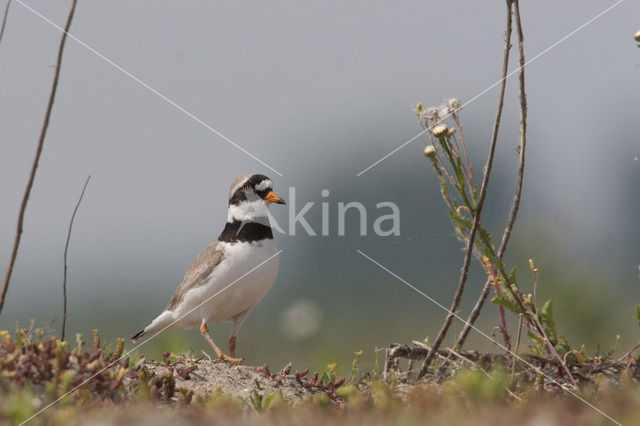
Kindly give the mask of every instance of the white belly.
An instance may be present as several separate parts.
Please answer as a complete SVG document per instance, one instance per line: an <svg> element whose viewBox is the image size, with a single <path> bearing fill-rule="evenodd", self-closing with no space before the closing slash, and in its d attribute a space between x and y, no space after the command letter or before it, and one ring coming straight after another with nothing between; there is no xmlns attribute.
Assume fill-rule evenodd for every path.
<svg viewBox="0 0 640 426"><path fill-rule="evenodd" d="M176 317L184 316L176 325L186 328L196 328L204 321L209 322L232 321L234 317L254 307L266 294L271 288L277 276L279 265L278 256L271 257L277 252L273 238L251 243L244 242L221 243L224 249L224 259L214 270L206 282L195 288L188 291L185 295L184 301L175 313Z"/></svg>

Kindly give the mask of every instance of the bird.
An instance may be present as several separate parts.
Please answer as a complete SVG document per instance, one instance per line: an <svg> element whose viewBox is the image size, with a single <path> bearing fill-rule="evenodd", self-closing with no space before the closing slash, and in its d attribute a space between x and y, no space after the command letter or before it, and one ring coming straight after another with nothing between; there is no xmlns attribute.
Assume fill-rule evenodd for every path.
<svg viewBox="0 0 640 426"><path fill-rule="evenodd" d="M230 187L228 204L227 221L219 237L196 257L163 312L146 327L131 338L134 343L142 342L170 328L179 327L187 329L198 328L219 359L233 364L243 362L242 358L235 357L237 335L249 314L269 291L275 282L279 267L277 252L268 216L268 209L271 204L286 204L284 200L273 192L273 183L267 176L260 174L246 174L236 178ZM207 323L232 322L232 332L228 343L230 356L223 353L215 343L209 332Z"/></svg>

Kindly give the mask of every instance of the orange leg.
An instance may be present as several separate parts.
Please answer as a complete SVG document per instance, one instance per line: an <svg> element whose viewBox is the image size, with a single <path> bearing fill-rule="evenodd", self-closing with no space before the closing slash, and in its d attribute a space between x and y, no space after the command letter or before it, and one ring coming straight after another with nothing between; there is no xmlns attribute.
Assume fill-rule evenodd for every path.
<svg viewBox="0 0 640 426"><path fill-rule="evenodd" d="M235 357L236 340L236 336L231 336L229 340L229 347L230 355L233 357Z"/></svg>
<svg viewBox="0 0 640 426"><path fill-rule="evenodd" d="M209 334L209 331L206 323L202 323L200 327L200 331L203 336L211 346L220 360L234 364L240 363L244 361L243 359L239 358L230 357L224 354L217 346Z"/></svg>

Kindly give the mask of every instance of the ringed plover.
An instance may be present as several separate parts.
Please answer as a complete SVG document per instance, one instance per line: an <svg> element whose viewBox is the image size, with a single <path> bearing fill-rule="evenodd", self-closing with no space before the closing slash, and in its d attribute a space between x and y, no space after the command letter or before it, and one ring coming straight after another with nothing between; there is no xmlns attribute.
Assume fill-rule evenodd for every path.
<svg viewBox="0 0 640 426"><path fill-rule="evenodd" d="M142 342L169 328L179 326L186 329L199 327L200 332L211 346L219 359L237 364L243 360L235 357L236 337L243 323L250 313L271 288L277 276L279 264L277 256L267 262L254 272L248 272L277 253L268 216L268 208L272 203L285 204L283 200L273 192L273 184L269 178L260 174L246 174L234 179L230 189L227 222L220 236L195 259L163 312L141 331L131 338L134 343ZM230 320L233 324L229 345L230 356L225 355L214 342L206 324Z"/></svg>

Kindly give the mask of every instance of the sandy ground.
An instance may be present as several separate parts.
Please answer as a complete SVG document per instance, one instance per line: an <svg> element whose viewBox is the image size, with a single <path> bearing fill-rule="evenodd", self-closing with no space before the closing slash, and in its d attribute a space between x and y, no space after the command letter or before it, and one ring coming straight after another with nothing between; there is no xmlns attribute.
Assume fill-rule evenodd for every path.
<svg viewBox="0 0 640 426"><path fill-rule="evenodd" d="M274 378L266 376L261 367L238 365L233 365L217 360L201 360L195 363L191 362L187 364L181 362L173 363L171 367L162 363L149 362L145 365L150 371L160 375L166 374L172 367L176 373L182 369L195 365L196 369L183 377L180 374L175 374L176 380L176 388L184 388L192 391L196 394L214 393L219 389L228 395L246 398L256 389L260 394L270 388L270 392L279 393L287 400L293 401L300 400L307 396L316 393L298 381L293 374L273 373Z"/></svg>

